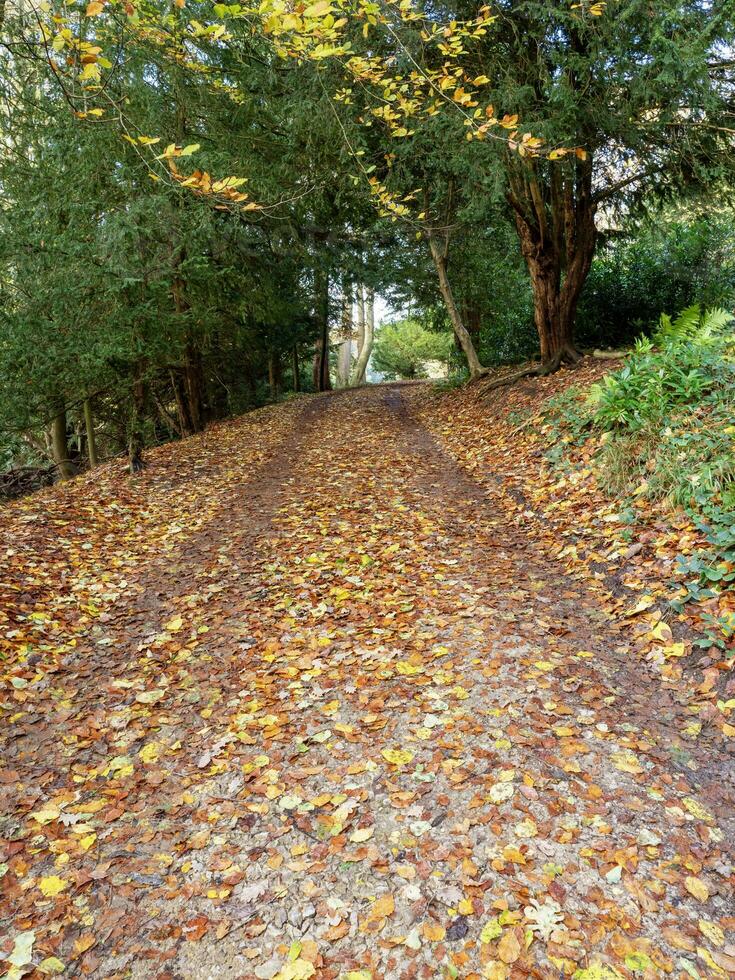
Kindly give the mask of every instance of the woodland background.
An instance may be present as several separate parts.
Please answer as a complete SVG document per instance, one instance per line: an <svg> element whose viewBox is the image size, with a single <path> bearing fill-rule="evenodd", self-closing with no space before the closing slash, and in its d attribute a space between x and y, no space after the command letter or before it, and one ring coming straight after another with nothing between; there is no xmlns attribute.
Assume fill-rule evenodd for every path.
<svg viewBox="0 0 735 980"><path fill-rule="evenodd" d="M385 377L418 377L427 359L448 360L454 380L480 376L485 368L539 357L544 374L594 348L622 348L655 331L661 315L692 306L731 309L735 292L735 230L731 205L734 113L732 8L726 3L629 0L607 4L502 1L494 9L451 3L416 13L409 5L301 6L218 4L28 4L24 0L3 5L0 56L0 377L0 461L9 495L122 453L140 467L144 447L199 431L209 423L290 393L361 383L372 351L375 295L406 314L379 341L374 368Z"/></svg>

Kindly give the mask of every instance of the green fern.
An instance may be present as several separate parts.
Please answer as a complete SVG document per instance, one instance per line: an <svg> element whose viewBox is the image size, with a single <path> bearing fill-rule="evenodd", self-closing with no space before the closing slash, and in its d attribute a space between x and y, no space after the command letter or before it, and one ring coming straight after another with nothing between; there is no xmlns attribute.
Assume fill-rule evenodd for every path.
<svg viewBox="0 0 735 980"><path fill-rule="evenodd" d="M723 308L715 308L703 310L700 304L694 304L682 310L674 320L667 314L661 314L658 328L655 333L654 340L658 345L671 344L677 344L685 342L704 343L719 334L735 319L731 313Z"/></svg>

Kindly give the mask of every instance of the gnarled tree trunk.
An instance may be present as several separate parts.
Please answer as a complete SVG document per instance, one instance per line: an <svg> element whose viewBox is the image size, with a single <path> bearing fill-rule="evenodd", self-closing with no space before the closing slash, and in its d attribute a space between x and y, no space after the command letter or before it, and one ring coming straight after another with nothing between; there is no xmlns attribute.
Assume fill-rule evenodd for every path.
<svg viewBox="0 0 735 980"><path fill-rule="evenodd" d="M556 369L564 362L575 362L580 357L574 342L574 326L578 301L592 263L596 240L595 214L596 208L592 192L592 168L591 157L575 157L561 161L519 160L518 166L510 168L509 202L513 208L522 254L529 270L534 304L534 320L539 340L543 374Z"/></svg>

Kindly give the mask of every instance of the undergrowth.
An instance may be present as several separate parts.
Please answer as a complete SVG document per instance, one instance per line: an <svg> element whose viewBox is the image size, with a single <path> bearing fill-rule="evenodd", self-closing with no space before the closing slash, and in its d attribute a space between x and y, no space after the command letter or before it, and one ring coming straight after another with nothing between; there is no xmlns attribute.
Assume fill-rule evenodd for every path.
<svg viewBox="0 0 735 980"><path fill-rule="evenodd" d="M671 605L680 609L688 601L711 598L735 584L735 338L730 314L722 310L701 311L699 307L690 307L673 320L664 314L652 339L639 339L625 366L588 391L571 388L546 402L540 426L547 443L545 455L550 464L565 469L579 464L578 448L585 450L585 465L592 465L601 489L641 515L647 500L687 511L706 539L708 546L690 557L679 556L679 590ZM707 631L697 644L731 650L735 636L735 614L716 617L703 615Z"/></svg>

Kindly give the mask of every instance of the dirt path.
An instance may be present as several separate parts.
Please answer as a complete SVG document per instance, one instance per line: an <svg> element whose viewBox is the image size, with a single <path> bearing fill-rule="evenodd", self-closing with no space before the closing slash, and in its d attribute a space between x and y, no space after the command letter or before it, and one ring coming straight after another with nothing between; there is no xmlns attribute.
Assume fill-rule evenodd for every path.
<svg viewBox="0 0 735 980"><path fill-rule="evenodd" d="M310 400L250 479L212 483L219 504L208 521L142 572L129 602L81 643L68 665L67 690L56 673L44 708L7 741L1 773L10 806L0 832L7 956L18 933L34 931L33 964L53 955L68 967L65 976L156 978L322 978L549 977L683 976L722 977L732 965L735 922L727 844L734 839L730 774L720 757L681 740L685 703L615 651L619 639L594 599L539 557L531 540L503 525L490 498L455 466L410 414L400 388L379 388Z"/></svg>

